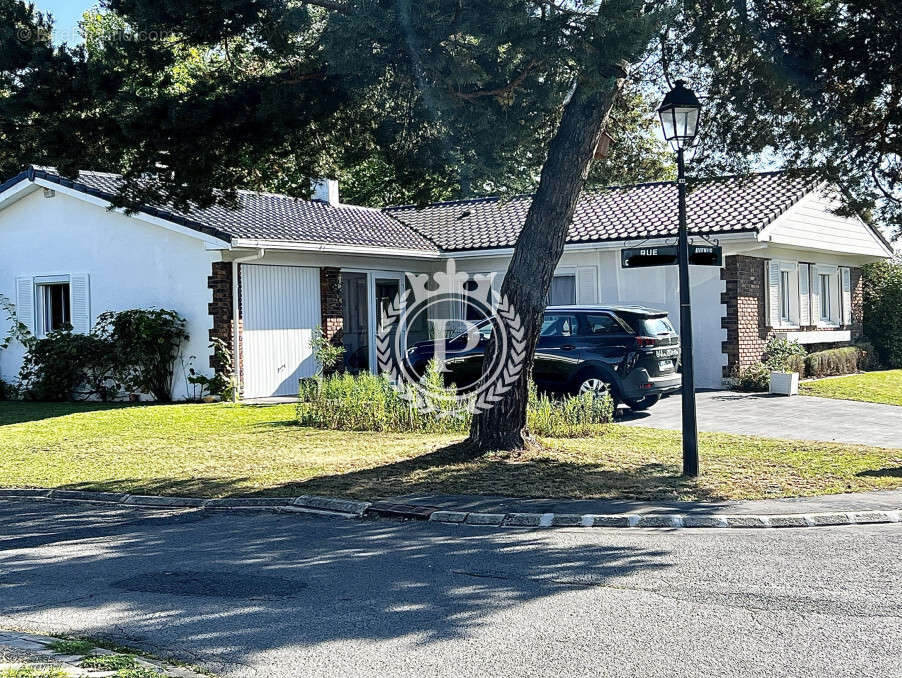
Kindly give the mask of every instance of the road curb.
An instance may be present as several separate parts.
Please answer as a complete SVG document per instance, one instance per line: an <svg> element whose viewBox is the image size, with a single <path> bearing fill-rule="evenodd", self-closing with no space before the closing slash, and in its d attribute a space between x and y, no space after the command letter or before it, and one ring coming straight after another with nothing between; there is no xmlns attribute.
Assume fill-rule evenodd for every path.
<svg viewBox="0 0 902 678"><path fill-rule="evenodd" d="M0 500L26 499L75 503L116 505L149 509L188 508L214 511L304 513L350 517L379 516L426 521L434 523L502 528L515 527L546 528L655 528L662 529L706 528L763 529L797 528L902 522L902 509L843 511L800 514L731 514L712 512L660 514L641 514L637 513L607 514L527 513L488 513L449 510L413 505L358 501L310 495L296 497L207 499L192 497L176 497L68 490L0 488Z"/></svg>

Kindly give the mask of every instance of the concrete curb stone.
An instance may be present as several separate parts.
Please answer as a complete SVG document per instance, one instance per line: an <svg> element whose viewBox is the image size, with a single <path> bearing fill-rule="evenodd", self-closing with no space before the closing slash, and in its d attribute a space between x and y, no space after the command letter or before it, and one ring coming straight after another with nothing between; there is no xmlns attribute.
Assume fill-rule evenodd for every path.
<svg viewBox="0 0 902 678"><path fill-rule="evenodd" d="M707 528L759 529L770 528L797 528L902 522L902 509L824 512L820 513L759 515L706 513L690 514L600 514L510 513L486 513L438 509L428 510L428 521L437 523L500 527L550 528L555 527L655 528L660 529ZM306 513L349 517L361 517L368 514L373 502L358 501L310 495L295 497L260 497L208 499L192 497L168 497L105 492L16 488L0 488L0 500L30 499L92 504L105 503L147 508L192 508L222 511L246 511L250 510Z"/></svg>

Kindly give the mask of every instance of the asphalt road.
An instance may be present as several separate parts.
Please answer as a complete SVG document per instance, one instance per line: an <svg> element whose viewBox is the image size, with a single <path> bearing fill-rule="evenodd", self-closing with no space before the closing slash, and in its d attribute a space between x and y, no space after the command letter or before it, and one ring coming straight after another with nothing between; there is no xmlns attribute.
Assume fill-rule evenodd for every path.
<svg viewBox="0 0 902 678"><path fill-rule="evenodd" d="M517 530L385 521L367 522L293 515L167 512L0 500L0 627L101 636L187 660L229 677L366 676L707 676L902 676L902 524L785 530Z"/></svg>

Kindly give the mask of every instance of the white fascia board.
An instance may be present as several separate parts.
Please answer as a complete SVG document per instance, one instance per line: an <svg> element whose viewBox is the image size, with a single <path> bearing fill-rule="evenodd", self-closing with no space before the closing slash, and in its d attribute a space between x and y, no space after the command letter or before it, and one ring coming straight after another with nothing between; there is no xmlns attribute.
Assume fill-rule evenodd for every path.
<svg viewBox="0 0 902 678"><path fill-rule="evenodd" d="M272 250L318 252L338 254L371 255L419 259L439 259L442 255L438 252L433 252L426 250L411 250L398 248L348 245L336 245L323 243L292 241L275 241L255 239L236 239L233 243L234 247Z"/></svg>
<svg viewBox="0 0 902 678"><path fill-rule="evenodd" d="M566 244L563 252L610 250L640 246L659 247L670 243L675 245L677 236L663 237L644 239L635 238L627 240L606 241ZM510 247L489 249L452 251L443 253L440 257L458 259L492 257L513 255L514 248ZM751 232L743 232L739 233L704 234L704 237L721 242L728 242L747 241L751 243L755 241L755 234ZM690 241L702 238L702 234L689 234Z"/></svg>
<svg viewBox="0 0 902 678"><path fill-rule="evenodd" d="M36 178L34 184L82 200L89 203L138 220L200 240L208 245L207 249L231 249L230 243L216 237L137 210L129 214L122 208L116 208L108 201L93 195L40 178Z"/></svg>
<svg viewBox="0 0 902 678"><path fill-rule="evenodd" d="M23 179L7 189L0 194L0 210L16 202L37 190L37 186L26 178Z"/></svg>

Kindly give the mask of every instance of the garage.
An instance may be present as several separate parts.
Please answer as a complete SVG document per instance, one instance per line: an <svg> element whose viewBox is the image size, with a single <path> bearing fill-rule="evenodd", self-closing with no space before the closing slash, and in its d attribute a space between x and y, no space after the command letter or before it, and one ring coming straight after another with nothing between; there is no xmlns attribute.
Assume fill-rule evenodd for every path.
<svg viewBox="0 0 902 678"><path fill-rule="evenodd" d="M321 323L319 269L311 267L265 265L243 265L241 269L243 323L243 372L245 397L294 396L298 391L298 380L315 374L316 366L310 345L313 330Z"/></svg>

